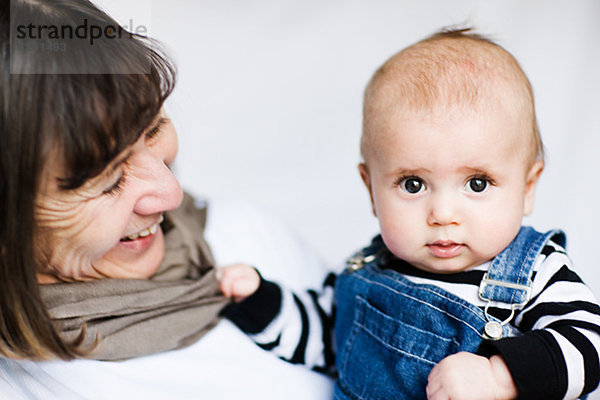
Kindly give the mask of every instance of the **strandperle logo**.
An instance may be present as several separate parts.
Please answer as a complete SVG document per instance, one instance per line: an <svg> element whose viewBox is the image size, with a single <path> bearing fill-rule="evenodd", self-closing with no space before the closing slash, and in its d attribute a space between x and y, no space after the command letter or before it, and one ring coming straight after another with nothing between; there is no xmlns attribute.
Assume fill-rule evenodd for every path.
<svg viewBox="0 0 600 400"><path fill-rule="evenodd" d="M10 74L150 74L152 69L152 53L145 50L146 46L140 46L139 40L148 46L157 48L161 47L150 39L151 0L128 0L117 8L122 11L118 19L108 14L103 15L85 11L69 13L69 16L63 15L48 14L42 11L36 12L22 6L22 0L10 0L11 9L10 16ZM111 60L102 55L113 54L115 51L121 55L119 60ZM105 0L108 2L120 0Z"/></svg>
<svg viewBox="0 0 600 400"><path fill-rule="evenodd" d="M31 23L26 25L22 24L16 26L16 38L20 40L36 40L40 39L69 40L79 39L88 41L90 45L94 45L94 42L102 39L119 39L136 36L146 37L149 29L144 25L134 25L133 20L129 19L129 25L111 25L101 26L88 23L88 19L84 19L82 23L76 26L70 25L53 25L35 24Z"/></svg>

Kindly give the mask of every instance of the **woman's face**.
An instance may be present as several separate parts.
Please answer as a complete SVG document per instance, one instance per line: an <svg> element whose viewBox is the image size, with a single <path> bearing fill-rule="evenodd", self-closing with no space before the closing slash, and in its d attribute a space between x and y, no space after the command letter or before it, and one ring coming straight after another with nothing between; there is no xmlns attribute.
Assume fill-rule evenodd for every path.
<svg viewBox="0 0 600 400"><path fill-rule="evenodd" d="M177 208L183 198L182 190L169 167L177 154L177 138L173 125L162 111L137 141L117 157L102 173L75 190L63 190L58 187L59 167L50 165L36 202L36 220L38 229L35 243L37 253L44 268L37 276L40 283L51 283L59 281L81 281L106 278L131 279L146 279L156 271L164 256L164 239L160 224L163 212Z"/></svg>

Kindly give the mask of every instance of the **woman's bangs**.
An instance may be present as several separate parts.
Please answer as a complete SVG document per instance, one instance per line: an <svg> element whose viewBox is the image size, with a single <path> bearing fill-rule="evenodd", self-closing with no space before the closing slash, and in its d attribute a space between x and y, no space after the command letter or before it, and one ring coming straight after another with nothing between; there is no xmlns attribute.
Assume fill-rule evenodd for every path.
<svg viewBox="0 0 600 400"><path fill-rule="evenodd" d="M78 188L89 179L99 174L121 153L138 139L143 132L152 122L160 111L163 103L173 89L175 78L174 68L157 51L149 50L152 64L150 74L104 74L63 76L68 82L63 82L59 87L77 87L85 93L73 92L71 96L62 96L72 104L63 104L62 110L69 110L68 117L56 124L62 131L57 133L59 146L63 157L62 164L65 175L59 179L61 188L66 190Z"/></svg>

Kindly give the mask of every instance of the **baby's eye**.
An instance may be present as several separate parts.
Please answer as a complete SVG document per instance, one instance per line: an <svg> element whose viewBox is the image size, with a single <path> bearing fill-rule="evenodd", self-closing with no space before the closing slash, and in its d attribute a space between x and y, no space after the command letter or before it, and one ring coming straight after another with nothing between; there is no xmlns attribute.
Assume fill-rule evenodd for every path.
<svg viewBox="0 0 600 400"><path fill-rule="evenodd" d="M476 177L469 179L466 185L466 189L469 191L475 192L476 193L480 193L486 190L489 184L489 181L484 177Z"/></svg>
<svg viewBox="0 0 600 400"><path fill-rule="evenodd" d="M402 180L399 185L406 192L411 194L415 194L420 192L425 189L425 183L420 178L416 177L410 177Z"/></svg>

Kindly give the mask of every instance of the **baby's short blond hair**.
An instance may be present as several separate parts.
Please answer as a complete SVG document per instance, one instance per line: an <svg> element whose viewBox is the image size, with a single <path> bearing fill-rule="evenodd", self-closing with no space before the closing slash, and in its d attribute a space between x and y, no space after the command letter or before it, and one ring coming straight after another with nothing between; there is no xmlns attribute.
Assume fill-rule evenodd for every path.
<svg viewBox="0 0 600 400"><path fill-rule="evenodd" d="M525 129L529 131L531 152L528 158L528 163L543 159L543 146L536 119L532 87L527 77L514 57L507 51L484 36L474 33L468 28L441 31L400 51L389 59L374 73L365 90L363 114L363 132L361 140L361 154L366 162L373 153L378 133L385 125L391 113L396 114L403 112L420 113L463 111L482 112L498 107L508 108L524 118Z"/></svg>

